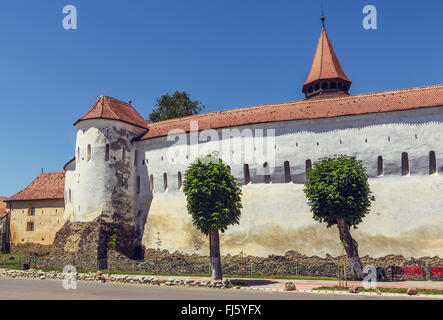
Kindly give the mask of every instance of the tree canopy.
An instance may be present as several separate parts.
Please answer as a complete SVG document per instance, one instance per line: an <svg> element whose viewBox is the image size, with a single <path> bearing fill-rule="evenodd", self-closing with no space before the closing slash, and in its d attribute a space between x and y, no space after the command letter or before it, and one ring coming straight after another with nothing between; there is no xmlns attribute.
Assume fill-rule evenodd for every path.
<svg viewBox="0 0 443 320"><path fill-rule="evenodd" d="M240 185L233 176L229 174L227 168L223 163L221 159L210 157L196 159L198 160L190 165L186 172L184 182L184 192L187 197L187 207L188 213L192 215L193 222L197 229L206 235L217 230L225 232L229 225L239 224L242 206L241 201L241 195L242 193Z"/></svg>
<svg viewBox="0 0 443 320"><path fill-rule="evenodd" d="M371 202L375 200L369 187L368 178L365 168L361 162L352 157L344 155L339 155L334 157L322 159L314 163L313 168L308 171L304 191L308 199L308 203L316 221L327 223L328 227L337 224L338 219L344 219L349 226L356 227L369 212Z"/></svg>
<svg viewBox="0 0 443 320"><path fill-rule="evenodd" d="M161 98L158 98L154 109L149 116L149 120L154 123L157 122L171 119L184 117L194 115L199 113L206 107L198 101L192 101L189 94L185 91L180 92L176 91L172 96L168 94L164 94Z"/></svg>

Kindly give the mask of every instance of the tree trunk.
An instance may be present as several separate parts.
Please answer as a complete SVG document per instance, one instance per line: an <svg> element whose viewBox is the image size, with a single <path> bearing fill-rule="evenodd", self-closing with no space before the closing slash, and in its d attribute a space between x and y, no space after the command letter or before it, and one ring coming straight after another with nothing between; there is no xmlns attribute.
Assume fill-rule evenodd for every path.
<svg viewBox="0 0 443 320"><path fill-rule="evenodd" d="M349 261L353 279L356 280L363 280L363 269L362 264L359 257L358 250L358 245L356 241L352 237L350 233L348 223L343 219L338 219L338 227L339 231L340 239L343 243Z"/></svg>
<svg viewBox="0 0 443 320"><path fill-rule="evenodd" d="M212 280L222 280L222 271L220 253L219 235L219 231L215 229L215 231L210 232L209 236L210 252L210 261L211 265L212 277L211 275Z"/></svg>

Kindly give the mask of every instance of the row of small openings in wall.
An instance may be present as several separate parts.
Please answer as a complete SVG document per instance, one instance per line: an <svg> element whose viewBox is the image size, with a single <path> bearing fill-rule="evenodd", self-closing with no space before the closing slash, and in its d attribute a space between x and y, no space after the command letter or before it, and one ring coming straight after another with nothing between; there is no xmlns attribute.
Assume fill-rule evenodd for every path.
<svg viewBox="0 0 443 320"><path fill-rule="evenodd" d="M182 188L183 184L182 174L179 170L179 172L177 172L177 187L179 191ZM168 189L168 177L167 173L164 173L163 176L163 190L165 193ZM154 192L154 177L151 173L150 178L150 191L153 192ZM137 182L138 188L138 193L139 191L139 186L140 182L139 181L139 176L138 178L138 184Z"/></svg>
<svg viewBox="0 0 443 320"><path fill-rule="evenodd" d="M391 140L391 137L389 136L388 135L387 139L390 143ZM341 138L339 141L339 144L343 144L343 140ZM415 135L415 139L418 139L418 135L416 133ZM366 144L367 142L368 144L368 140L367 138L364 139ZM296 141L296 147L300 146L299 145L298 141L297 143ZM316 144L318 146L321 144L317 141Z"/></svg>
<svg viewBox="0 0 443 320"><path fill-rule="evenodd" d="M264 176L263 174L264 183L269 184L272 182L270 171L270 167L267 161L263 164L263 168ZM285 183L288 183L292 181L291 175L290 162L286 161L283 163L285 179ZM244 183L246 184L250 184L251 182L251 178L250 173L249 164L244 164L243 166L244 178ZM312 167L312 162L309 158L305 162L305 172L307 173ZM229 167L228 171L230 172L230 167L228 166Z"/></svg>
<svg viewBox="0 0 443 320"><path fill-rule="evenodd" d="M403 152L401 156L401 175L404 176L410 175L410 172L409 157L407 152ZM435 151L430 151L429 154L429 174L432 175L437 173L437 168L436 155ZM379 155L377 162L377 175L379 176L383 176L384 172L384 168L383 157Z"/></svg>
<svg viewBox="0 0 443 320"><path fill-rule="evenodd" d="M90 162L92 161L92 151L91 146L89 143L87 146L87 161ZM105 161L109 161L110 157L110 145L108 144L106 144L105 151ZM77 161L79 162L82 160L84 160L84 158L80 158L81 150L79 146L77 149ZM126 150L123 146L122 151L122 158L123 162L125 162L126 154ZM134 164L137 165L136 163L137 155L137 151L135 151ZM116 160L116 157L113 157L114 160Z"/></svg>
<svg viewBox="0 0 443 320"><path fill-rule="evenodd" d="M308 94L320 91L320 89L324 90L328 90L330 89L334 90L337 89L342 90L346 92L348 91L348 88L346 84L342 84L341 82L329 81L325 82L318 83L312 86L308 87L308 91L307 89Z"/></svg>

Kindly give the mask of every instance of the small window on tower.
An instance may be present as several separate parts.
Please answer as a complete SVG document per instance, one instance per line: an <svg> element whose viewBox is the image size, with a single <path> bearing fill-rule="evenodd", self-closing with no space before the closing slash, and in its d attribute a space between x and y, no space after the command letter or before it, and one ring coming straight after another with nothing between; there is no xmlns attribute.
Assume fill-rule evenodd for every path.
<svg viewBox="0 0 443 320"><path fill-rule="evenodd" d="M91 146L92 145L88 144L87 151L87 157L89 163L91 160Z"/></svg>
<svg viewBox="0 0 443 320"><path fill-rule="evenodd" d="M328 83L327 82L323 82L322 85L322 89L328 89Z"/></svg>
<svg viewBox="0 0 443 320"><path fill-rule="evenodd" d="M317 84L316 83L314 91L316 91L320 90L320 86L321 85Z"/></svg>
<svg viewBox="0 0 443 320"><path fill-rule="evenodd" d="M332 89L336 89L337 87L337 86L336 82L331 82L330 85L331 90Z"/></svg>
<svg viewBox="0 0 443 320"><path fill-rule="evenodd" d="M26 231L34 231L34 222L27 222L27 227Z"/></svg>
<svg viewBox="0 0 443 320"><path fill-rule="evenodd" d="M105 161L109 161L110 151L110 147L108 143L106 146L105 157Z"/></svg>

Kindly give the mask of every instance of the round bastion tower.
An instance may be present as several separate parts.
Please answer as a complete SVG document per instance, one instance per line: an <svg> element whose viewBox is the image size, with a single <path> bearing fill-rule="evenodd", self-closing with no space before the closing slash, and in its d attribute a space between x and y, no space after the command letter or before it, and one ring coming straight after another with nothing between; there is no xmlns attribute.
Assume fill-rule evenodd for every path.
<svg viewBox="0 0 443 320"><path fill-rule="evenodd" d="M74 124L77 131L75 151L75 158L70 165L71 170L67 169L65 190L66 196L66 209L65 216L72 222L98 222L100 226L100 237L105 247L110 235L117 233L117 250L131 258L137 258L141 253L141 242L152 195L147 193L141 193L140 170L136 141L147 131L147 123L130 104L102 95L94 104L90 110Z"/></svg>

